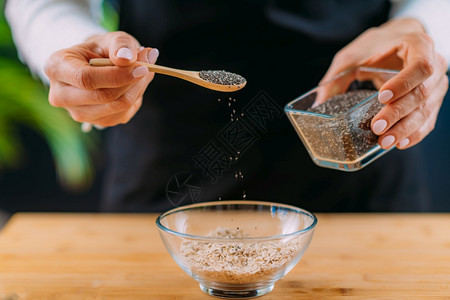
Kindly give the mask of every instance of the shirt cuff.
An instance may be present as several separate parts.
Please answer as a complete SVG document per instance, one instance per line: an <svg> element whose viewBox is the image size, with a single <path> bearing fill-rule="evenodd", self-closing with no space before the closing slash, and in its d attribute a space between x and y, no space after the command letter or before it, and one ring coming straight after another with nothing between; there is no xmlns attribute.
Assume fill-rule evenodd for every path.
<svg viewBox="0 0 450 300"><path fill-rule="evenodd" d="M18 49L21 60L28 65L31 71L39 76L43 81L48 83L48 79L44 71L46 61L50 55L57 51L83 42L88 38L94 35L102 34L108 32L99 25L93 13L92 6L92 2L83 0L75 1L47 0L16 0L7 2L5 13L11 27L14 39Z"/></svg>

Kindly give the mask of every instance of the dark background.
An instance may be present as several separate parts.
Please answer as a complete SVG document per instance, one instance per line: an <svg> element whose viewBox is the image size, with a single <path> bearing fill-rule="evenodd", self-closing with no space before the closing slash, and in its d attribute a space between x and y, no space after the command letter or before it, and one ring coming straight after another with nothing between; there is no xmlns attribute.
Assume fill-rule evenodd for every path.
<svg viewBox="0 0 450 300"><path fill-rule="evenodd" d="M41 137L29 129L22 128L21 133L27 153L27 159L23 168L15 171L6 171L0 175L0 209L13 213L19 211L90 212L99 211L99 203L100 185L102 181L102 169L104 164L101 154L101 148L96 158L97 174L94 184L89 190L81 192L70 192L61 188L57 182L52 158L48 147ZM448 136L450 129L450 96L448 92L439 114L435 130L415 147L420 147L423 152L423 162L426 172L423 176L423 184L428 185L432 202L432 212L450 212L450 157L449 153L450 143ZM297 147L303 147L299 139Z"/></svg>

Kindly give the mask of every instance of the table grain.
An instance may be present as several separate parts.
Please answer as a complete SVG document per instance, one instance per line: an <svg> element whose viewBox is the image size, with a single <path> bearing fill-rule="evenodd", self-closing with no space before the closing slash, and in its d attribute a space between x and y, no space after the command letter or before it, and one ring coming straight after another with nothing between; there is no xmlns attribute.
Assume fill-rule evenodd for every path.
<svg viewBox="0 0 450 300"><path fill-rule="evenodd" d="M215 299L201 292L197 283L180 269L171 258L161 242L155 222L156 214L72 214L50 213L19 213L12 217L0 234L0 300L33 299L178 299ZM292 271L276 284L273 291L260 299L325 299L329 298L374 299L450 299L450 214L318 214L318 224L311 245L302 259Z"/></svg>

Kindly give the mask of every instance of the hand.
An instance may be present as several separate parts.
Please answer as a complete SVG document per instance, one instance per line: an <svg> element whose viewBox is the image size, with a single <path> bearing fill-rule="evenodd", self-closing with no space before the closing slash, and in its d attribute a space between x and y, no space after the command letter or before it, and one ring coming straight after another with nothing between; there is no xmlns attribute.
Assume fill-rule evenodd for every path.
<svg viewBox="0 0 450 300"><path fill-rule="evenodd" d="M85 43L61 50L51 55L46 63L45 71L50 80L49 102L52 106L66 108L74 120L80 122L87 122L104 127L127 123L141 107L143 94L154 76L154 72L149 72L145 66L134 65L137 60L154 64L159 54L157 49L141 47L136 39L124 32L112 32L89 38ZM89 67L89 59L100 57L109 57L115 66L101 67Z"/></svg>
<svg viewBox="0 0 450 300"><path fill-rule="evenodd" d="M337 53L329 69L321 82L325 82L342 71L352 67L363 65L372 67L401 70L400 72L381 86L378 97L379 101L387 105L373 118L371 124L372 131L379 136L379 143L383 149L387 149L394 145L401 149L406 149L418 143L428 135L434 128L441 105L448 88L447 64L444 58L434 51L433 41L425 32L420 22L414 19L396 19L388 22L379 27L367 30L352 42Z"/></svg>

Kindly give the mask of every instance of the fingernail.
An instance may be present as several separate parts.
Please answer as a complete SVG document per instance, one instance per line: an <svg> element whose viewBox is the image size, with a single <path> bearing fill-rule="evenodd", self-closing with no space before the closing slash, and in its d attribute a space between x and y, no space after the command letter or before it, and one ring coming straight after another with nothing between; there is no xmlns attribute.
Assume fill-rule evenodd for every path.
<svg viewBox="0 0 450 300"><path fill-rule="evenodd" d="M146 48L144 46L140 46L139 48L139 52L143 50L144 49Z"/></svg>
<svg viewBox="0 0 450 300"><path fill-rule="evenodd" d="M387 135L389 136L384 137L381 142L382 149L383 148L387 148L393 144L395 140L395 137L391 135Z"/></svg>
<svg viewBox="0 0 450 300"><path fill-rule="evenodd" d="M144 76L149 72L146 66L140 66L136 68L135 68L132 73L132 76L135 78L143 77Z"/></svg>
<svg viewBox="0 0 450 300"><path fill-rule="evenodd" d="M312 108L314 108L318 106L320 104L316 102L315 101L311 107Z"/></svg>
<svg viewBox="0 0 450 300"><path fill-rule="evenodd" d="M106 128L103 126L98 125L94 124L92 125L98 130L102 130Z"/></svg>
<svg viewBox="0 0 450 300"><path fill-rule="evenodd" d="M117 57L126 59L131 60L133 58L133 54L131 50L127 48L123 47L118 50L116 56L117 54Z"/></svg>
<svg viewBox="0 0 450 300"><path fill-rule="evenodd" d="M399 144L399 148L403 148L407 146L410 142L409 138L406 138L402 140Z"/></svg>
<svg viewBox="0 0 450 300"><path fill-rule="evenodd" d="M386 128L387 124L387 122L383 119L379 119L373 124L372 128L374 133L378 135L379 134Z"/></svg>
<svg viewBox="0 0 450 300"><path fill-rule="evenodd" d="M155 48L151 49L147 55L148 63L153 64L155 63L159 55L159 50Z"/></svg>
<svg viewBox="0 0 450 300"><path fill-rule="evenodd" d="M392 99L393 95L393 92L390 90L385 90L379 94L378 97L378 98L381 103L385 103L391 99Z"/></svg>
<svg viewBox="0 0 450 300"><path fill-rule="evenodd" d="M92 129L92 124L87 122L83 122L81 125L81 130L86 133L90 132Z"/></svg>

